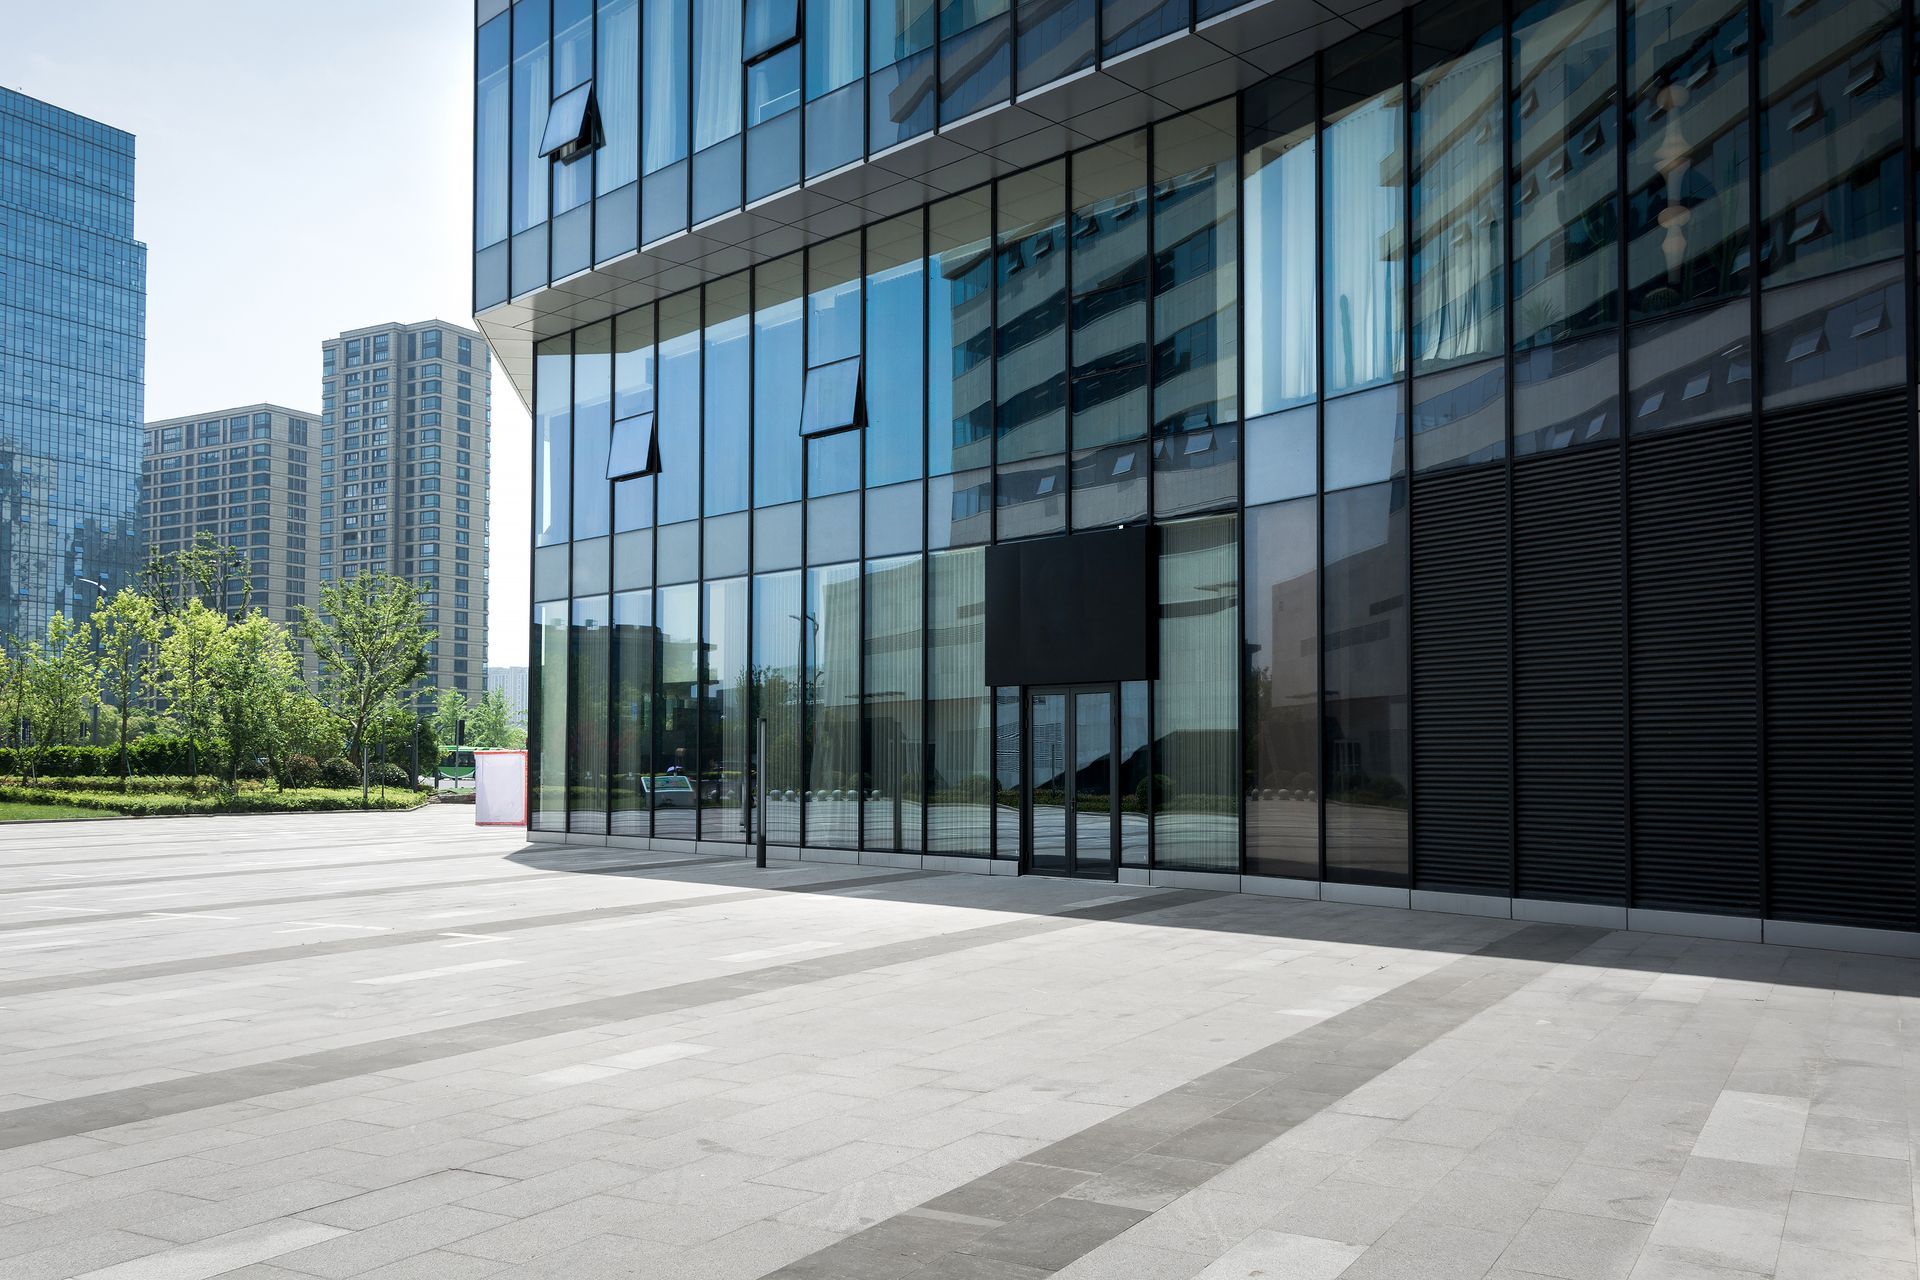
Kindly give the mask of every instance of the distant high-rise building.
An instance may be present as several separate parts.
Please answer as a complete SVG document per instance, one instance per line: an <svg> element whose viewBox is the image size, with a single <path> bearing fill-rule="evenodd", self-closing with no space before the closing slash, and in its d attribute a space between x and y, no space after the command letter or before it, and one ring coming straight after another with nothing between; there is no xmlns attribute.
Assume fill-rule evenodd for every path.
<svg viewBox="0 0 1920 1280"><path fill-rule="evenodd" d="M494 666L486 669L486 689L490 692L497 689L502 692L517 724L524 727L527 721L529 669L525 666Z"/></svg>
<svg viewBox="0 0 1920 1280"><path fill-rule="evenodd" d="M53 612L84 618L102 596L132 582L141 554L137 513L144 372L146 246L133 238L134 135L0 87L0 637L40 635Z"/></svg>
<svg viewBox="0 0 1920 1280"><path fill-rule="evenodd" d="M147 423L140 511L144 546L151 553L166 554L192 547L201 532L241 551L246 560L244 596L238 583L231 584L226 606L237 610L244 600L279 621L293 623L300 605L314 604L312 532L316 413L260 404Z"/></svg>
<svg viewBox="0 0 1920 1280"><path fill-rule="evenodd" d="M347 331L322 343L318 582L378 571L407 578L423 586L428 623L438 632L428 675L420 682L427 708L434 690L457 689L476 702L484 691L486 656L490 369L487 349L478 332L436 319L412 324L390 323Z"/></svg>

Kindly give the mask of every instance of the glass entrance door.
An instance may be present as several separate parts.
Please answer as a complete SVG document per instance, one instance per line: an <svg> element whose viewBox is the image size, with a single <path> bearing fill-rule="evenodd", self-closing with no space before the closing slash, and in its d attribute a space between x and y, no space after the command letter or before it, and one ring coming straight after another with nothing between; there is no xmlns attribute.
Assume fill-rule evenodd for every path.
<svg viewBox="0 0 1920 1280"><path fill-rule="evenodd" d="M1026 778L1024 835L1027 870L1032 873L1113 880L1117 863L1118 829L1116 691L1108 685L1029 689L1026 700L1025 735Z"/></svg>

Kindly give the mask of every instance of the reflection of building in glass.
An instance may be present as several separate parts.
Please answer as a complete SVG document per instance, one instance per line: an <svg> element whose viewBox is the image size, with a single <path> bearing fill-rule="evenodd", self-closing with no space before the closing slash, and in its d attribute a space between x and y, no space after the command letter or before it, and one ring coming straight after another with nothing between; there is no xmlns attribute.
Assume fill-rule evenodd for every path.
<svg viewBox="0 0 1920 1280"><path fill-rule="evenodd" d="M146 245L133 239L134 136L8 89L0 88L0 636L41 637L52 613L85 618L101 597L133 584L142 560L138 499L144 394Z"/></svg>
<svg viewBox="0 0 1920 1280"><path fill-rule="evenodd" d="M747 837L754 723L766 720L769 841L882 863L1064 874L1870 946L1918 929L1913 424L1909 11L1875 0L1558 0L1407 4L1322 49L1291 1L827 6L804 28L775 5L742 29L696 6L480 5L474 282L478 325L533 408L534 587L536 828L570 834L735 843ZM1017 542L1137 606L1150 670L1056 614L1079 595L1022 577ZM692 760L696 806L622 783L621 761ZM560 655L611 616L615 698ZM1012 634L1026 666L987 687L988 638ZM1151 525L1144 576L1099 531ZM592 84L593 131L550 106ZM568 753L587 723L615 765Z"/></svg>

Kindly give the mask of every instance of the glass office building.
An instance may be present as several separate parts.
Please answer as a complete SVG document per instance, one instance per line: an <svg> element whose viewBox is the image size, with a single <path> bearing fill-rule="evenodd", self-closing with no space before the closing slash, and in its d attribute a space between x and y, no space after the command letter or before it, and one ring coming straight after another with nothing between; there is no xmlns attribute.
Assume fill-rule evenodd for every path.
<svg viewBox="0 0 1920 1280"><path fill-rule="evenodd" d="M744 850L757 766L777 856L1110 879L1920 952L1920 830L1916 830L1914 11L1886 0L1435 0L1411 6L1208 0L480 0L476 43L474 284L477 321L532 410L532 826L569 839Z"/></svg>
<svg viewBox="0 0 1920 1280"><path fill-rule="evenodd" d="M0 637L42 637L51 614L87 617L100 597L131 583L141 558L138 500L143 423L146 246L133 239L134 136L5 88L0 88Z"/></svg>

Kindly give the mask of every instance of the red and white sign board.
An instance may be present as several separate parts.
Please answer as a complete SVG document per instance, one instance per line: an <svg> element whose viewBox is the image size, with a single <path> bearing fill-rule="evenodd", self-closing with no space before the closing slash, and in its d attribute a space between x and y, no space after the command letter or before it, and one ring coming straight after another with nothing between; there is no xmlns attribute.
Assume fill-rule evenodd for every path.
<svg viewBox="0 0 1920 1280"><path fill-rule="evenodd" d="M529 817L527 752L523 750L475 750L475 766L476 824L492 826L527 826Z"/></svg>

